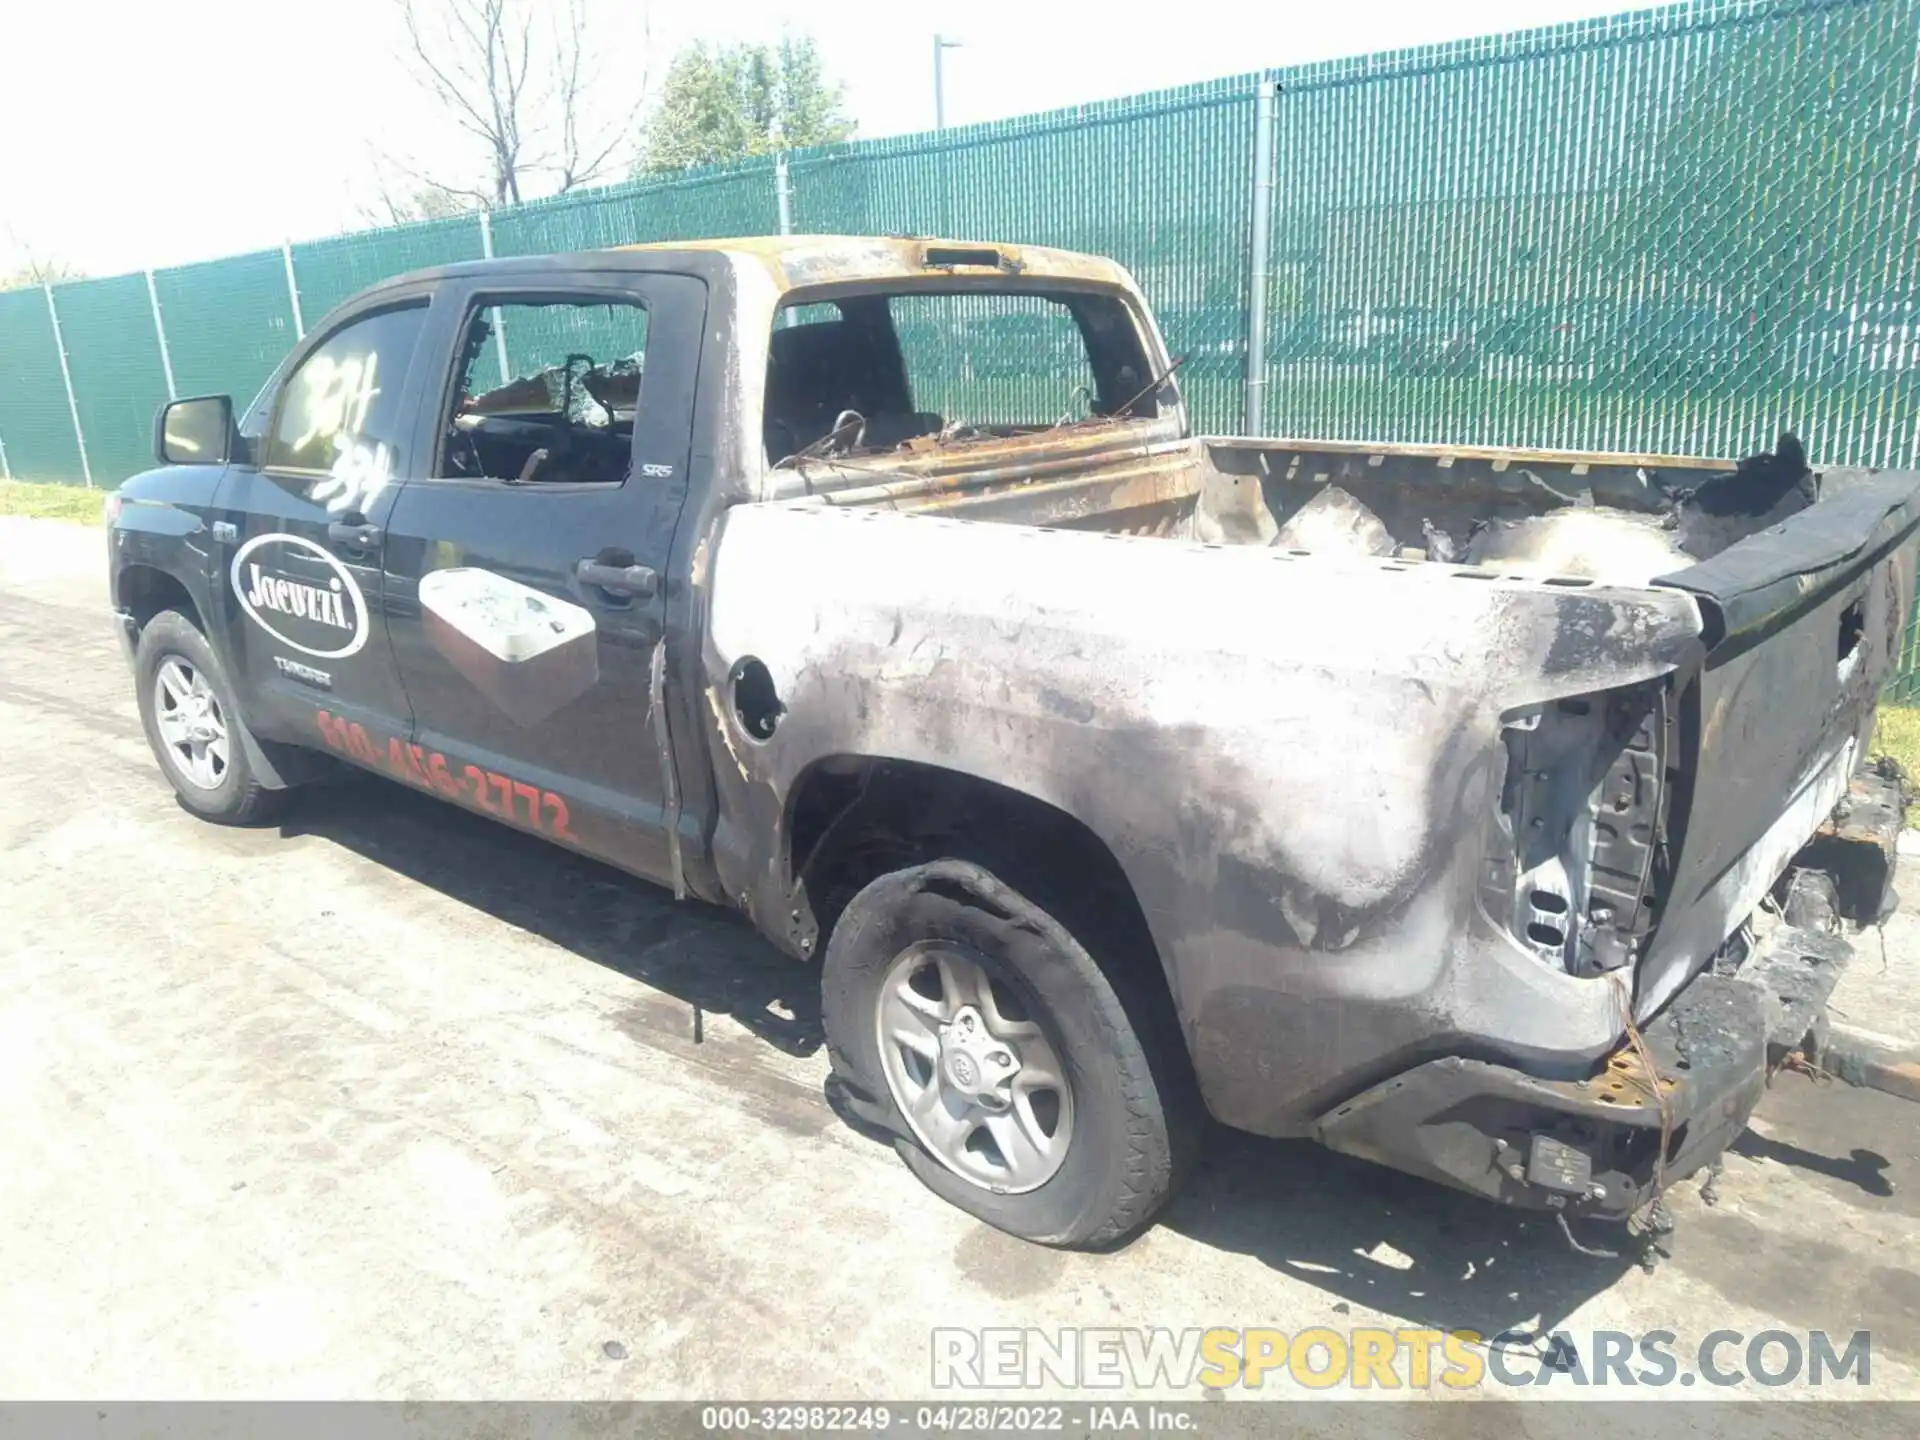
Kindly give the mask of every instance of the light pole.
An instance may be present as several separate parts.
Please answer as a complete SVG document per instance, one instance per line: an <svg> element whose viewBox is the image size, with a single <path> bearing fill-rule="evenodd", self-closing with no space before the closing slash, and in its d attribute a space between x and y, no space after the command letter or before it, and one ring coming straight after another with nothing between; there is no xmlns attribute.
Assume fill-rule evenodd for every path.
<svg viewBox="0 0 1920 1440"><path fill-rule="evenodd" d="M943 73L944 50L961 47L962 41L948 39L937 33L934 37L933 65L934 95L936 115L936 129L945 129L945 115Z"/></svg>

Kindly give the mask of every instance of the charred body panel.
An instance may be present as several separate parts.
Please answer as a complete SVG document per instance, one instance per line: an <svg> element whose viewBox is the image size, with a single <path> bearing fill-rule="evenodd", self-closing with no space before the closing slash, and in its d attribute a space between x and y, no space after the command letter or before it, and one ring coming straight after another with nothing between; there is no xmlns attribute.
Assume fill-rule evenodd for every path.
<svg viewBox="0 0 1920 1440"><path fill-rule="evenodd" d="M1802 1043L1852 955L1851 945L1833 933L1782 927L1733 975L1702 975L1644 1030L1644 1047L1623 1046L1592 1074L1569 1079L1544 1078L1509 1065L1458 1056L1441 1057L1368 1089L1320 1117L1314 1134L1331 1148L1388 1164L1510 1205L1623 1220L1655 1198L1662 1187L1710 1163L1744 1127L1770 1076Z"/></svg>
<svg viewBox="0 0 1920 1440"><path fill-rule="evenodd" d="M721 816L714 853L725 888L769 933L782 934L800 903L784 845L790 796L811 765L848 754L914 762L1010 786L1078 819L1103 841L1128 879L1154 936L1207 1100L1222 1121L1267 1134L1303 1133L1324 1106L1424 1054L1484 1050L1550 1073L1583 1073L1618 1041L1621 1013L1613 987L1540 963L1481 904L1482 850L1505 786L1504 723L1566 697L1658 682L1699 659L1699 613L1687 596L1532 582L1450 567L1304 560L1279 550L1222 549L1111 535L1080 535L819 507L759 505L727 515L713 585L707 681ZM761 666L781 709L756 735L735 699L747 662Z"/></svg>
<svg viewBox="0 0 1920 1440"><path fill-rule="evenodd" d="M1847 793L1800 857L1806 867L1832 877L1834 909L1844 918L1862 925L1882 923L1898 906L1893 884L1897 863L1897 845L1906 817L1906 785L1897 762L1882 758L1854 777Z"/></svg>

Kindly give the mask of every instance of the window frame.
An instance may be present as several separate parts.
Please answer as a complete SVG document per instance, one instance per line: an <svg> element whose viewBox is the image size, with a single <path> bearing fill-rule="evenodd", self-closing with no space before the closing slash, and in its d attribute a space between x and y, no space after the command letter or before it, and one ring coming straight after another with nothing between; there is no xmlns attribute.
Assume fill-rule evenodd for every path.
<svg viewBox="0 0 1920 1440"><path fill-rule="evenodd" d="M249 446L248 463L258 469L261 456L252 452L264 449L265 441L270 434L286 376L289 372L295 352L291 351L279 361L236 420L236 431ZM262 429L258 435L248 435L245 422L254 417L257 411Z"/></svg>
<svg viewBox="0 0 1920 1440"><path fill-rule="evenodd" d="M1140 295L1107 282L1055 275L1021 277L1001 273L990 276L922 275L835 282L791 287L780 295L775 305L771 329L781 328L788 313L809 305L874 296L999 296L1035 298L1063 303L1069 298L1112 300L1128 319L1139 358L1144 364L1143 385L1160 373L1162 382L1149 397L1154 407L1133 413L1117 423L1133 426L1151 426L1176 422L1183 430L1186 425L1187 399L1155 323ZM761 424L765 425L766 377L764 365L754 381L753 401ZM773 474L775 463L766 458L763 473ZM1082 329L1090 362L1094 348ZM897 322L894 338L898 345Z"/></svg>
<svg viewBox="0 0 1920 1440"><path fill-rule="evenodd" d="M418 480L423 484L524 490L545 494L589 492L600 493L624 489L637 473L641 410L656 333L656 305L637 286L542 284L528 276L528 283L478 283L460 296L460 313L452 329L452 341L433 414L431 455ZM641 384L635 400L633 428L628 438L629 465L619 480L521 481L516 478L444 474L450 429L462 377L458 366L474 319L488 310L560 305L569 306L624 305L641 310L646 317L644 349L641 353ZM508 325L508 346L512 343Z"/></svg>

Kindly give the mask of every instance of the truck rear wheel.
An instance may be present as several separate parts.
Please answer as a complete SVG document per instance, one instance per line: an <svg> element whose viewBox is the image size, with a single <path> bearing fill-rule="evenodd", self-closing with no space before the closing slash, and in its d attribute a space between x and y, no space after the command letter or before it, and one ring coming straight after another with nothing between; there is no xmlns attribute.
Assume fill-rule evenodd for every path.
<svg viewBox="0 0 1920 1440"><path fill-rule="evenodd" d="M1075 936L1052 915L978 864L945 858L883 875L858 892L837 920L824 962L823 1016L832 1062L857 1117L891 1132L904 1161L931 1190L989 1224L1025 1239L1056 1246L1098 1246L1121 1240L1143 1227L1170 1197L1197 1147L1203 1121L1183 1054L1172 1054L1166 1026L1135 1022L1110 979Z"/></svg>
<svg viewBox="0 0 1920 1440"><path fill-rule="evenodd" d="M161 611L142 628L135 656L136 693L143 726L163 772L186 809L215 823L242 825L266 822L279 812L287 792L265 787L253 773L241 735L243 723L231 687L211 646L189 619L175 611Z"/></svg>

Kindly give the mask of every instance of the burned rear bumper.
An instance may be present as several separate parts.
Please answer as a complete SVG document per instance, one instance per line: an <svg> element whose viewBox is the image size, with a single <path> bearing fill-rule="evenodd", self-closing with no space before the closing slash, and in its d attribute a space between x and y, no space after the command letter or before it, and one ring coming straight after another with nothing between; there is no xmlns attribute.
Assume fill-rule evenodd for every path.
<svg viewBox="0 0 1920 1440"><path fill-rule="evenodd" d="M1853 953L1850 944L1838 934L1781 926L1731 975L1702 973L1641 1032L1652 1073L1633 1044L1623 1045L1586 1079L1545 1080L1508 1065L1456 1056L1431 1060L1359 1094L1319 1118L1315 1133L1328 1147L1523 1208L1560 1210L1570 1215L1625 1219L1653 1198L1656 1184L1669 1184L1711 1163L1743 1129L1770 1076L1820 1022L1828 997Z"/></svg>

